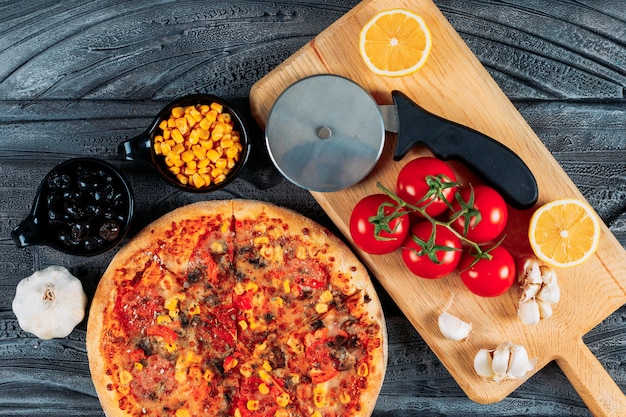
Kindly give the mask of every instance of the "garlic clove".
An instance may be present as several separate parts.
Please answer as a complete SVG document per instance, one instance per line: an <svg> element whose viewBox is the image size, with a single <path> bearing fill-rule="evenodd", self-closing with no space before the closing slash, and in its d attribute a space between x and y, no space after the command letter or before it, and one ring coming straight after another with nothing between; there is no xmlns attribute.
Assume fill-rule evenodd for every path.
<svg viewBox="0 0 626 417"><path fill-rule="evenodd" d="M524 324L535 324L540 320L548 318L552 316L552 305L557 303L560 299L560 289L557 282L557 278L556 274L552 268L546 265L541 265L537 259L532 257L525 257L520 262L520 272L519 281L522 291L518 307L518 316Z"/></svg>
<svg viewBox="0 0 626 417"><path fill-rule="evenodd" d="M474 368L478 375L491 380L498 382L505 379L520 379L525 377L527 373L533 370L536 364L536 359L530 360L527 351L524 346L515 344L511 342L505 342L498 345L494 351L482 349L475 355L474 362Z"/></svg>
<svg viewBox="0 0 626 417"><path fill-rule="evenodd" d="M487 349L482 349L477 352L474 358L474 368L477 374L482 377L490 379L493 379L495 376L492 366L492 352Z"/></svg>
<svg viewBox="0 0 626 417"><path fill-rule="evenodd" d="M550 304L556 304L560 299L560 289L557 283L556 278L549 283L543 286L536 296L536 298Z"/></svg>
<svg viewBox="0 0 626 417"><path fill-rule="evenodd" d="M510 358L507 374L508 378L519 379L523 378L530 370L531 372L534 367L534 363L529 360L528 354L524 346L518 345L513 345L510 349Z"/></svg>
<svg viewBox="0 0 626 417"><path fill-rule="evenodd" d="M552 305L549 303L545 302L542 300L538 299L536 302L539 308L539 311L540 319L546 319L551 317L553 312Z"/></svg>
<svg viewBox="0 0 626 417"><path fill-rule="evenodd" d="M534 299L531 299L525 302L521 302L518 307L518 316L525 325L533 325L538 323L541 319L541 312L540 307Z"/></svg>
<svg viewBox="0 0 626 417"><path fill-rule="evenodd" d="M523 303L533 299L539 292L541 288L541 284L537 284L527 283L522 287L522 295L520 298L520 303Z"/></svg>
<svg viewBox="0 0 626 417"><path fill-rule="evenodd" d="M472 324L463 321L457 317L444 311L444 312L439 315L438 320L438 325L440 330L444 337L450 340L460 341L467 338L472 329Z"/></svg>
<svg viewBox="0 0 626 417"><path fill-rule="evenodd" d="M521 259L519 271L518 282L522 290L522 294L519 302L525 302L535 297L542 285L542 279L540 265L537 259L533 257L528 256Z"/></svg>
<svg viewBox="0 0 626 417"><path fill-rule="evenodd" d="M519 264L520 268L519 269L520 273L518 277L518 283L521 285L525 285L526 283L533 284L542 284L540 265L536 257L528 256L521 259Z"/></svg>
<svg viewBox="0 0 626 417"><path fill-rule="evenodd" d="M542 282L545 284L551 284L552 282L556 282L557 277L556 274L552 268L548 266L544 265L543 264L540 268Z"/></svg>
<svg viewBox="0 0 626 417"><path fill-rule="evenodd" d="M492 369L495 375L495 379L497 380L505 378L507 375L511 353L511 343L507 342L501 344L497 346L493 353L492 365Z"/></svg>

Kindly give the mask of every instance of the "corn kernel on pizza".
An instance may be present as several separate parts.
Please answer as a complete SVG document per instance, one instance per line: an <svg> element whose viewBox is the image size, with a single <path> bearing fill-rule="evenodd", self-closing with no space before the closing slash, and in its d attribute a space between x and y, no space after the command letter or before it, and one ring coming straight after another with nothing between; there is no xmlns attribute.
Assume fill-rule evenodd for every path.
<svg viewBox="0 0 626 417"><path fill-rule="evenodd" d="M387 358L386 330L380 303L365 268L341 241L316 223L294 212L266 203L244 200L195 203L175 210L148 226L118 252L103 275L93 300L88 321L87 346L92 377L103 408L108 416L299 416L370 416L383 381Z"/></svg>

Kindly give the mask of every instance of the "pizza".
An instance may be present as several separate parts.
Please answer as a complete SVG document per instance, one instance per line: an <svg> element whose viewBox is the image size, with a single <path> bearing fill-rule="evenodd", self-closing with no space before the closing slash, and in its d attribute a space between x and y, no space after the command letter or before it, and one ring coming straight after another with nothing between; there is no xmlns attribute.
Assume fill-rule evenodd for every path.
<svg viewBox="0 0 626 417"><path fill-rule="evenodd" d="M100 281L90 309L87 334L87 349L92 377L99 398L107 417L138 416L202 416L351 417L371 415L383 381L387 360L386 328L380 303L366 269L343 242L323 227L298 213L267 203L247 200L202 201L176 209L147 226L115 255Z"/></svg>

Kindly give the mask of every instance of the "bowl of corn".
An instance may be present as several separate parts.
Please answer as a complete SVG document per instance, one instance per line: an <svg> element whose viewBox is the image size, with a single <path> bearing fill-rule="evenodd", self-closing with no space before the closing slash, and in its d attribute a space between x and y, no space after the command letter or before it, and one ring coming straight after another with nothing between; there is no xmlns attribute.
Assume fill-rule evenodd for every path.
<svg viewBox="0 0 626 417"><path fill-rule="evenodd" d="M121 159L146 163L157 170L164 179L176 187L189 192L202 193L214 191L230 183L239 173L247 161L250 150L248 134L242 118L236 109L223 99L210 95L199 94L186 96L170 103L161 110L149 128L142 134L119 145L118 152Z"/></svg>

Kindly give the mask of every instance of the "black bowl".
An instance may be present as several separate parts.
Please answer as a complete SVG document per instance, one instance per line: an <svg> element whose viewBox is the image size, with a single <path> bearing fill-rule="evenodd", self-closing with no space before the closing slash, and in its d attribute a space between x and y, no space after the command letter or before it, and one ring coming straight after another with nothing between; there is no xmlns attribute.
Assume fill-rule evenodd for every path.
<svg viewBox="0 0 626 417"><path fill-rule="evenodd" d="M215 96L204 94L186 96L173 101L164 107L158 114L147 131L132 139L119 144L118 151L119 157L123 160L143 162L151 166L170 184L184 191L195 193L208 193L224 187L234 180L246 163L250 152L250 143L246 127L240 114L233 106L223 99ZM240 138L243 148L235 167L231 169L226 178L221 182L198 188L191 185L182 184L168 168L162 155L156 155L154 148L154 138L161 133L159 125L163 120L168 120L173 108L201 104L209 104L213 102L219 103L224 107L224 111L230 114L236 130L240 133Z"/></svg>
<svg viewBox="0 0 626 417"><path fill-rule="evenodd" d="M59 164L46 175L39 187L29 216L12 231L11 236L18 248L33 245L46 245L72 255L89 256L101 254L113 248L123 240L130 226L134 209L134 197L126 180L114 166L104 161L93 158L74 158Z"/></svg>

